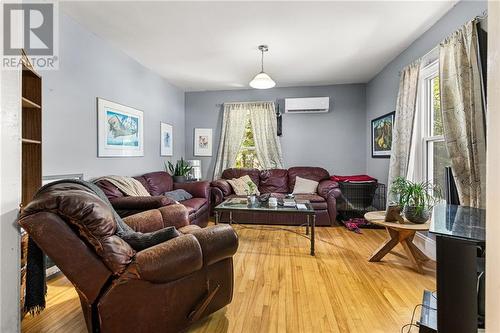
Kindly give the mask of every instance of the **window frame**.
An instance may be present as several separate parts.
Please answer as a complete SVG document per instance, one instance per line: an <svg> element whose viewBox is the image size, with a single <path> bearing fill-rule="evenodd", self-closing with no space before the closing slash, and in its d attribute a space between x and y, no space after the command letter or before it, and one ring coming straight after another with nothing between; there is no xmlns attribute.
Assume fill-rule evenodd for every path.
<svg viewBox="0 0 500 333"><path fill-rule="evenodd" d="M427 181L434 184L433 173L434 156L430 148L431 144L445 141L444 134L438 135L433 135L434 108L433 99L432 82L434 78L439 77L439 60L437 59L421 69L420 76L418 98L417 102L418 110L417 114L419 118L416 122L417 129L416 133L419 133L421 144L420 169L416 178L420 181Z"/></svg>

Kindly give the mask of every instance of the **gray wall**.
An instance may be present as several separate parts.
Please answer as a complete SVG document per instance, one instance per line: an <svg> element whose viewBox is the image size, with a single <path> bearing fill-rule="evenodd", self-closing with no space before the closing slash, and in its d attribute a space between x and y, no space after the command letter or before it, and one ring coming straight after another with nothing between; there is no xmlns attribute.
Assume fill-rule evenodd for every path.
<svg viewBox="0 0 500 333"><path fill-rule="evenodd" d="M377 159L371 158L370 127L370 121L379 116L395 110L397 96L399 83L399 73L404 67L425 54L436 46L447 36L456 30L463 24L477 15L481 15L487 8L487 1L461 1L453 8L440 20L391 62L373 79L368 84L366 90L366 98L367 118L366 123L367 143L367 173L386 183L388 175L389 159Z"/></svg>
<svg viewBox="0 0 500 333"><path fill-rule="evenodd" d="M202 160L203 175L207 179L211 179L218 147L222 117L222 107L217 105L225 102L246 101L278 100L283 111L283 98L290 97L307 97L330 96L330 113L320 114L283 114L283 134L281 140L282 148L286 167L306 165L323 167L332 173L341 174L364 173L366 168L366 143L365 85L359 85L345 85L279 88L264 90L243 90L196 92L186 93L185 109L186 113L186 158L193 158L193 140L194 128L212 128L214 136L213 157L195 157Z"/></svg>
<svg viewBox="0 0 500 333"><path fill-rule="evenodd" d="M184 155L184 92L168 83L168 82L95 35L89 32L72 19L61 13L60 18L60 70L42 72L43 80L43 175L75 173L84 173L86 178L109 174L132 175L163 169L164 157L160 157L159 149L160 121L168 122L174 126L174 159ZM112 158L97 158L97 122L96 97L101 97L122 104L144 111L144 157Z"/></svg>

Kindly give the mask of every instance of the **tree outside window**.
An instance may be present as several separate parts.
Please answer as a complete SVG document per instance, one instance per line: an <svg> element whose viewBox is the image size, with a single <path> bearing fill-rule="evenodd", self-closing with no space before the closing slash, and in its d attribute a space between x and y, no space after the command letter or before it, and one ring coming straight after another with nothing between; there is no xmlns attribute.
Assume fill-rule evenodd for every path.
<svg viewBox="0 0 500 333"><path fill-rule="evenodd" d="M236 168L255 168L259 169L261 166L258 160L256 153L254 137L251 121L248 114L246 122L245 132L241 147L236 159Z"/></svg>

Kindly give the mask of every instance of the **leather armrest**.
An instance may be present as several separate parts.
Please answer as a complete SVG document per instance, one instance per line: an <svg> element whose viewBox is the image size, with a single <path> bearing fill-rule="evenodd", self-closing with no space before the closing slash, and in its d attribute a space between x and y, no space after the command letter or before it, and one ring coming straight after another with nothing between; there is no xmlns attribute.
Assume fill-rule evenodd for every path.
<svg viewBox="0 0 500 333"><path fill-rule="evenodd" d="M188 210L184 205L180 204L172 204L174 205L169 205L158 209L162 216L164 226L174 226L178 228L189 225L189 214Z"/></svg>
<svg viewBox="0 0 500 333"><path fill-rule="evenodd" d="M211 187L211 202L213 206L214 207L218 205L224 201L224 195L221 189L217 187Z"/></svg>
<svg viewBox="0 0 500 333"><path fill-rule="evenodd" d="M199 198L204 198L208 200L210 196L210 183L207 181L197 181L197 182L175 183L174 184L174 189L183 189L188 192L194 197Z"/></svg>
<svg viewBox="0 0 500 333"><path fill-rule="evenodd" d="M148 210L143 212L128 216L123 218L123 221L128 225L135 231L144 233L151 232L164 228L164 224L161 212L157 208L152 210Z"/></svg>
<svg viewBox="0 0 500 333"><path fill-rule="evenodd" d="M136 253L134 265L129 269L135 269L139 278L155 283L163 283L179 279L201 269L203 265L202 252L200 245L196 238L192 235L183 235Z"/></svg>
<svg viewBox="0 0 500 333"><path fill-rule="evenodd" d="M145 210L154 209L170 205L176 202L164 196L128 196L126 197L119 197L110 199L111 204L115 209L128 210Z"/></svg>
<svg viewBox="0 0 500 333"><path fill-rule="evenodd" d="M340 189L338 183L334 181L330 180L324 180L319 183L318 188L318 194L324 198L326 199L331 195L332 195L336 198L341 195L340 194Z"/></svg>
<svg viewBox="0 0 500 333"><path fill-rule="evenodd" d="M219 180L215 180L210 183L211 187L220 189L225 197L231 194L232 192L232 188L230 184L224 179L217 179Z"/></svg>
<svg viewBox="0 0 500 333"><path fill-rule="evenodd" d="M216 225L200 229L194 229L188 230L187 228L182 229L182 233L194 235L198 241L201 247L203 255L203 263L205 266L213 264L226 258L232 257L236 253L238 246L238 236L230 225Z"/></svg>

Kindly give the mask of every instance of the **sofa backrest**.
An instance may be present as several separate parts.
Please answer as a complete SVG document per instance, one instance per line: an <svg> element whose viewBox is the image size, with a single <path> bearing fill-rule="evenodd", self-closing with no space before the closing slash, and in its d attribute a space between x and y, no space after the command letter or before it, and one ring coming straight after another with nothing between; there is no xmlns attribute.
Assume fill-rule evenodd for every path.
<svg viewBox="0 0 500 333"><path fill-rule="evenodd" d="M268 170L263 170L259 172L260 179L260 183L258 187L261 194L262 193L289 193L290 191L288 181L288 170L284 169L270 169Z"/></svg>
<svg viewBox="0 0 500 333"><path fill-rule="evenodd" d="M295 184L295 180L297 176L319 182L330 178L329 172L321 167L294 167L287 169L273 169L263 170L243 168L232 168L224 170L221 177L223 179L229 179L238 178L247 174L258 187L260 193L289 193L293 191Z"/></svg>
<svg viewBox="0 0 500 333"><path fill-rule="evenodd" d="M151 195L156 196L164 194L166 192L173 190L173 179L169 173L162 171L147 173L143 175L138 177L133 177L140 181L145 187Z"/></svg>
<svg viewBox="0 0 500 333"><path fill-rule="evenodd" d="M323 180L326 180L330 178L329 172L321 167L293 167L288 169L289 189L291 193L294 189L296 177L298 176L302 178L313 180L319 182Z"/></svg>
<svg viewBox="0 0 500 333"><path fill-rule="evenodd" d="M221 176L222 179L228 179L239 178L243 176L248 175L255 184L259 187L260 181L260 172L258 169L248 168L231 168L224 170Z"/></svg>
<svg viewBox="0 0 500 333"><path fill-rule="evenodd" d="M47 187L36 195L30 203L24 208L20 217L20 223L36 241L41 246L44 233L38 233L40 226L49 220L40 219L38 225L36 221L26 222L30 216L42 213L50 213L65 222L79 238L83 240L101 259L103 264L112 272L117 275L122 273L134 257L135 252L129 244L115 234L117 227L113 208L100 198L92 191L83 185L71 183L58 183ZM73 265L72 262L56 262L57 265ZM63 229L59 229L52 232L58 232L60 237L64 237ZM49 249L41 248L48 253Z"/></svg>

